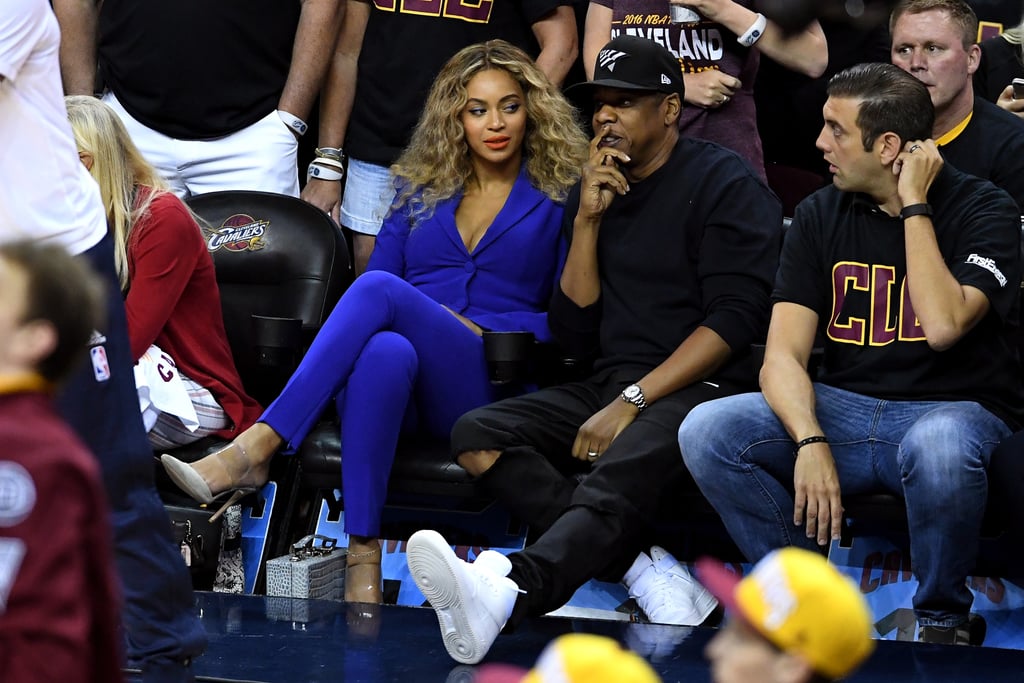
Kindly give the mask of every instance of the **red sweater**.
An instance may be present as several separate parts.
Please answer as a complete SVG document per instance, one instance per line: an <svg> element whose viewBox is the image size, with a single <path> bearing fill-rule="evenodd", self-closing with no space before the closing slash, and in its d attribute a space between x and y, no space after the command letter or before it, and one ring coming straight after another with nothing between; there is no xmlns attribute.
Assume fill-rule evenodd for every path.
<svg viewBox="0 0 1024 683"><path fill-rule="evenodd" d="M109 683L122 680L122 634L119 627L120 598L115 575L110 516L97 462L55 412L49 397L37 392L6 393L6 388L0 385L0 488L4 493L0 509L0 681L60 681L70 683Z"/></svg>
<svg viewBox="0 0 1024 683"><path fill-rule="evenodd" d="M154 342L172 358L182 373L210 391L232 423L230 427L215 434L221 438L231 438L254 423L262 412L260 405L245 393L241 380L234 365L223 322L221 306L212 258L207 250L201 231L182 202L171 193L160 193L151 203L149 211L132 230L127 247L130 288L126 297L127 323L133 357L137 361Z"/></svg>

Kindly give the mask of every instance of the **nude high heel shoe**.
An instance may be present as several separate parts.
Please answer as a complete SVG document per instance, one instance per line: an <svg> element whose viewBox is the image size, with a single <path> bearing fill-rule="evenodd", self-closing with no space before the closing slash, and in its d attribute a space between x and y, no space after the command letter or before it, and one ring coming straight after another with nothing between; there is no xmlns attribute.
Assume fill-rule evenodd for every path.
<svg viewBox="0 0 1024 683"><path fill-rule="evenodd" d="M214 462L223 469L231 483L227 489L214 493L209 484L193 465L182 461L168 454L161 455L160 461L169 476L175 484L191 497L200 503L211 504L227 495L226 500L210 518L211 523L219 518L227 508L243 497L257 491L266 483L269 473L269 462L263 467L255 467L245 450L239 443L233 442L227 446L203 458L201 462Z"/></svg>

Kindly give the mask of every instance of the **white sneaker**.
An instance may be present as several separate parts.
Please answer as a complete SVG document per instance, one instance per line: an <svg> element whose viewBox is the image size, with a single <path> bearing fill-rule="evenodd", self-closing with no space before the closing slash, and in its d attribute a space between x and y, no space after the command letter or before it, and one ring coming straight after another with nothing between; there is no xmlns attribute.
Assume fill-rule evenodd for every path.
<svg viewBox="0 0 1024 683"><path fill-rule="evenodd" d="M476 677L477 667L473 666L460 664L455 666L447 675L445 683L472 683Z"/></svg>
<svg viewBox="0 0 1024 683"><path fill-rule="evenodd" d="M495 551L483 551L472 565L459 559L445 539L436 531L422 530L411 535L407 545L407 562L413 579L436 612L446 649L452 658L463 664L475 664L483 659L511 614L519 591L515 583L506 577L511 569L511 564L507 557Z"/></svg>
<svg viewBox="0 0 1024 683"><path fill-rule="evenodd" d="M650 556L641 552L623 579L629 593L652 623L692 626L701 624L718 605L718 601L692 575L687 569L662 547L652 546Z"/></svg>
<svg viewBox="0 0 1024 683"><path fill-rule="evenodd" d="M628 623L625 630L624 640L629 649L646 658L656 663L676 656L676 650L694 631L696 627L686 627L674 625L647 623Z"/></svg>

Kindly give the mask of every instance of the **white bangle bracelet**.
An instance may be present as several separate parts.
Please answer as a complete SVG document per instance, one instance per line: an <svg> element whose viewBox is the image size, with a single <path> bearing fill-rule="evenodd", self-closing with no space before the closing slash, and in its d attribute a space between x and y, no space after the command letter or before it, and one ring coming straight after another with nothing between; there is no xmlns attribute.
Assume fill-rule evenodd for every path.
<svg viewBox="0 0 1024 683"><path fill-rule="evenodd" d="M343 163L339 160L327 157L316 157L311 163L323 166L330 167L340 170L344 169Z"/></svg>
<svg viewBox="0 0 1024 683"><path fill-rule="evenodd" d="M313 163L308 166L307 174L307 178L328 181L341 181L344 175L343 170L337 170Z"/></svg>
<svg viewBox="0 0 1024 683"><path fill-rule="evenodd" d="M754 22L745 33L737 38L738 43L746 47L751 47L762 37L767 25L767 18L762 14L758 13Z"/></svg>
<svg viewBox="0 0 1024 683"><path fill-rule="evenodd" d="M284 110L278 109L277 113L282 122L300 136L304 135L308 128L308 125L300 118Z"/></svg>

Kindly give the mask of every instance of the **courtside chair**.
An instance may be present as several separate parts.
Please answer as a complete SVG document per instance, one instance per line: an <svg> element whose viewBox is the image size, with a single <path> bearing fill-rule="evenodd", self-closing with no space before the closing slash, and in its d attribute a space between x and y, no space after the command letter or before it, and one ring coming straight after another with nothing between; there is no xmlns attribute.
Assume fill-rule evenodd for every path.
<svg viewBox="0 0 1024 683"><path fill-rule="evenodd" d="M277 395L353 277L349 250L340 228L325 212L295 197L256 191L221 191L190 197L186 203L198 218L215 267L227 336L235 362L247 392L265 406ZM284 554L297 494L297 458L275 458L270 477L276 484L269 496L256 494L246 501L265 522L260 559L245 563L250 591L258 584L248 574L250 565L262 569L265 558ZM172 451L177 458L191 463L225 444L222 440L208 438ZM165 497L180 503L180 494L158 465L158 486Z"/></svg>

